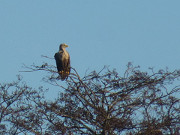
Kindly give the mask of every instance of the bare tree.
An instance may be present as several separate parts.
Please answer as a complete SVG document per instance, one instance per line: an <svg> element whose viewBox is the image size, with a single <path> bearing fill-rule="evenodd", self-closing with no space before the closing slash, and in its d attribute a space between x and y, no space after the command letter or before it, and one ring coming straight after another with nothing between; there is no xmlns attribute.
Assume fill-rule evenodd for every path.
<svg viewBox="0 0 180 135"><path fill-rule="evenodd" d="M29 126L33 123L37 126L38 126L37 123L34 123L33 119L35 119L35 117L31 117L30 115L32 111L34 112L32 114L36 113L33 110L35 110L33 103L34 99L38 100L37 99L39 96L40 98L40 93L28 86L23 82L20 76L18 76L17 81L10 83L5 83L7 84L0 83L0 129L0 133L3 134L7 135L8 134L13 135L23 133L27 133L25 129L28 128L28 130L29 130L33 131L34 130L29 128L32 126ZM36 131L33 132L36 133ZM20 127L22 126L23 128ZM22 118L23 116L23 120Z"/></svg>
<svg viewBox="0 0 180 135"><path fill-rule="evenodd" d="M99 72L94 71L82 77L80 77L76 70L72 68L73 71L66 81L66 86L61 86L59 77L54 66L49 65L45 63L41 66L36 66L26 67L31 72L42 70L48 72L49 77L43 78L47 82L60 88L59 94L54 101L47 101L45 96L43 98L43 91L38 92L34 89L34 94L31 93L22 95L26 100L19 99L18 105L22 107L19 111L16 106L14 112L9 113L11 117L7 117L7 119L19 132L28 133L52 135L53 134L58 135L62 134L67 135L79 134L86 135L92 134L93 135L118 135L122 134L127 135L159 135L164 134L177 135L179 134L180 120L179 100L178 96L180 89L179 80L180 74L180 70L176 70L172 72L165 70L160 70L156 73L152 68L147 72L141 71L139 67L133 67L133 65L129 63L126 70L122 76L115 70L110 70L109 68L105 67ZM22 89L21 87L17 89Z"/></svg>

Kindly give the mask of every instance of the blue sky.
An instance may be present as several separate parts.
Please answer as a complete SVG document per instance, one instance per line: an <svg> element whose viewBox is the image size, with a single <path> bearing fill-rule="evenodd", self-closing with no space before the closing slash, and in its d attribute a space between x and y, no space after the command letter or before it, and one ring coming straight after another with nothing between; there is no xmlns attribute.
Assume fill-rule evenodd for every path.
<svg viewBox="0 0 180 135"><path fill-rule="evenodd" d="M17 74L21 74L26 82L32 86L38 86L42 84L41 78L47 74L45 72L21 73L19 71L24 70L22 64L30 65L34 63L38 65L45 61L51 64L55 65L55 61L42 58L41 55L45 55L53 58L56 51L57 53L60 43L67 43L69 46L68 50L71 56L72 67L76 68L78 72L82 75L88 70L99 70L105 65L110 65L111 68L116 68L118 71L123 72L128 62L133 62L134 65L140 65L142 69L147 70L149 66L157 69L169 67L170 70L179 69L180 65L179 59L180 57L180 0L169 1L171 0L31 0L27 1L23 0L0 0L0 59L1 65L0 76L0 82L6 82L15 80Z"/></svg>

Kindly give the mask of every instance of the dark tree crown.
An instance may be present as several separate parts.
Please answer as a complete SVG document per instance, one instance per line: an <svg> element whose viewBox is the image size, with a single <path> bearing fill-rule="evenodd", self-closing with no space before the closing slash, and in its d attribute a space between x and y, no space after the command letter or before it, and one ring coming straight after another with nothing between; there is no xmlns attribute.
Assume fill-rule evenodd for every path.
<svg viewBox="0 0 180 135"><path fill-rule="evenodd" d="M122 76L117 71L104 67L100 72L94 71L82 77L80 77L76 70L72 68L72 72L66 82L66 86L60 86L61 82L54 66L49 65L46 63L40 66L25 67L32 71L37 71L42 70L47 72L49 76L43 79L47 82L60 88L59 94L54 101L47 101L45 96L43 96L45 92L41 86L39 90L34 90L25 84L21 83L20 77L17 82L0 85L0 131L5 134L18 134L22 133L26 134L49 135L58 135L62 134L67 135L74 135L78 134L87 135L91 134L94 135L155 135L178 135L179 133L180 122L179 97L180 85L174 85L173 83L179 84L180 70L176 70L172 72L165 70L160 70L156 73L152 68L147 72L141 71L139 67L135 67L131 64L128 64L127 69Z"/></svg>

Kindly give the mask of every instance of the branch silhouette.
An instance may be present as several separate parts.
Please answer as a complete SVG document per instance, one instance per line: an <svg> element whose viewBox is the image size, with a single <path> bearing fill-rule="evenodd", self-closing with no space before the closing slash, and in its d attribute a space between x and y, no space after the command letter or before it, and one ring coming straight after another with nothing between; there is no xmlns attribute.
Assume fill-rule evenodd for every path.
<svg viewBox="0 0 180 135"><path fill-rule="evenodd" d="M17 91L22 90L21 96L26 100L15 98L16 96L11 95L16 102L17 99L16 107L13 107L13 112L9 111L7 106L11 106L11 102L8 103L7 94L6 90L9 89L1 86L1 91L5 91L1 95L1 108L7 108L5 109L1 109L1 121L5 118L13 125L18 133L46 134L46 135L55 134L61 134L68 135L72 134L115 135L123 134L126 135L155 135L168 134L175 135L179 134L179 119L180 121L179 101L178 94L180 90L180 85L176 85L172 83L179 84L180 70L176 70L171 72L166 69L155 72L153 68L146 72L141 71L139 66L134 66L128 62L127 69L122 76L116 70L112 70L105 66L99 71L93 71L82 77L79 75L75 68L71 67L71 72L68 78L65 82L66 86L62 84L58 74L55 66L44 63L39 66L35 65L28 66L24 66L27 70L22 72L32 72L43 71L48 74L44 79L46 82L58 87L60 89L59 94L54 101L49 101L43 96L45 92L42 87L40 91L37 90L31 91L30 87L18 87ZM16 87L16 85L12 83L12 87ZM9 114L6 116L3 114Z"/></svg>

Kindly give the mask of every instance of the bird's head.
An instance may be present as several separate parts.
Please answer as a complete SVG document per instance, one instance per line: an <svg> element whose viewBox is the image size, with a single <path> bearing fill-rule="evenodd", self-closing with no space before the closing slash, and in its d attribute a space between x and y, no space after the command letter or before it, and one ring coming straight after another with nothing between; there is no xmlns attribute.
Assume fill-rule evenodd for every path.
<svg viewBox="0 0 180 135"><path fill-rule="evenodd" d="M64 43L60 44L59 50L63 50L61 49L68 47L68 45Z"/></svg>

